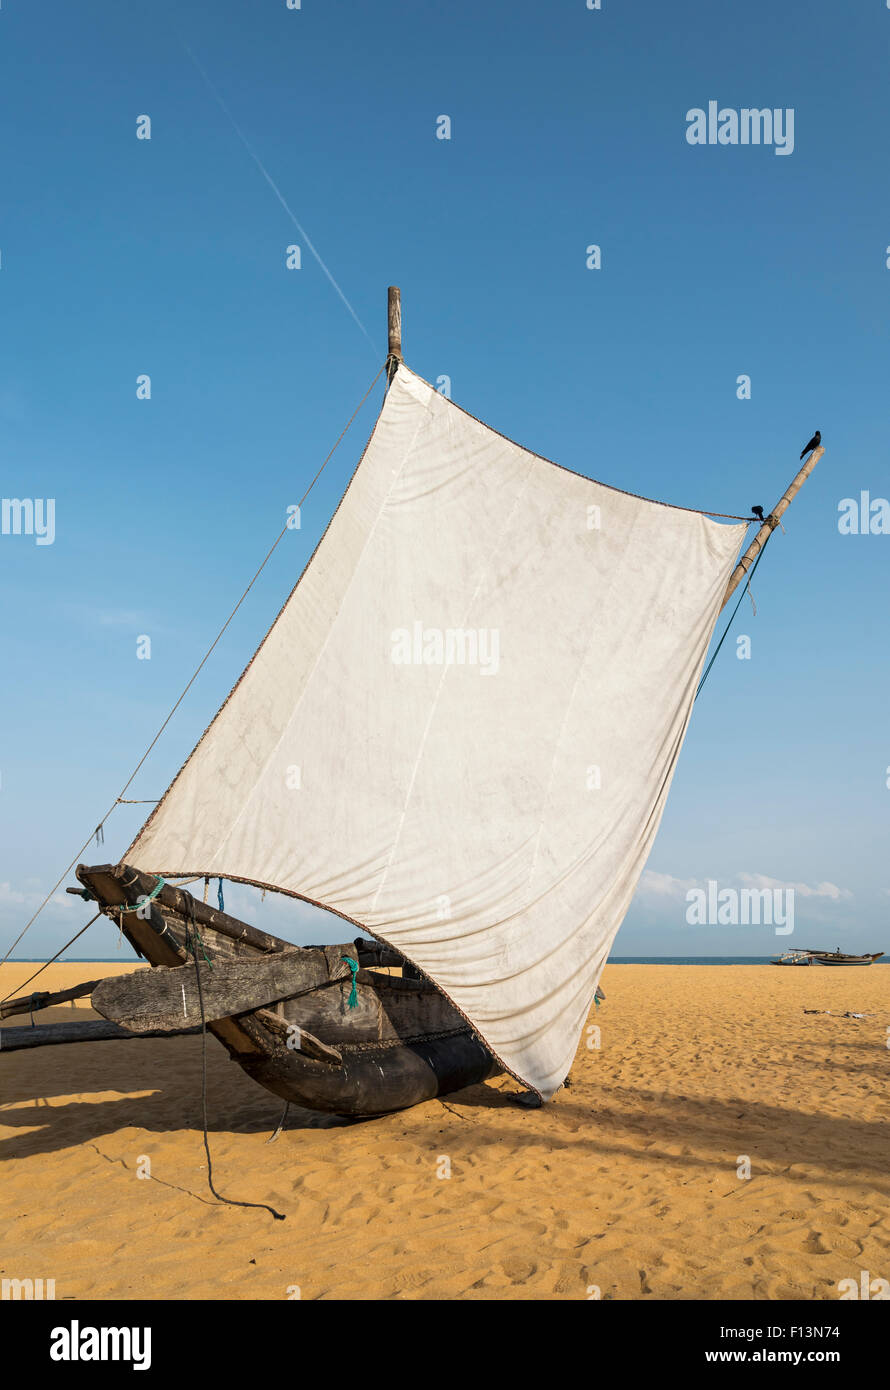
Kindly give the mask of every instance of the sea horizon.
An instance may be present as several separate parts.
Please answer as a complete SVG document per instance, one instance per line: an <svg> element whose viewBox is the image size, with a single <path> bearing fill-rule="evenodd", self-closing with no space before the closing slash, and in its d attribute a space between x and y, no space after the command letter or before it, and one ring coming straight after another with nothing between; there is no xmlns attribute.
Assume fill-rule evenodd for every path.
<svg viewBox="0 0 890 1390"><path fill-rule="evenodd" d="M667 956L644 955L640 956L610 956L605 964L654 964L677 965L733 965L770 964L774 956L745 956L741 955L725 956ZM61 956L58 963L93 963L98 964L131 963L140 959L134 955L126 957L119 956L109 957L92 956L88 957ZM45 963L42 957L11 957L10 962L41 964ZM874 964L890 964L890 955L878 961Z"/></svg>

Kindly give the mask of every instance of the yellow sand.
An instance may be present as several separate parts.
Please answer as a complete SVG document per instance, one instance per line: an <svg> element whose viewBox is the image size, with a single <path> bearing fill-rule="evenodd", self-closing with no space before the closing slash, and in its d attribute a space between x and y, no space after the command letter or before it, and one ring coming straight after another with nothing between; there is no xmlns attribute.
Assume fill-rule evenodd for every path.
<svg viewBox="0 0 890 1390"><path fill-rule="evenodd" d="M208 1039L211 1142L217 1188L229 1197L270 1203L288 1217L276 1222L264 1211L216 1205L207 1189L200 1123L198 1038L98 1043L0 1055L0 1154L3 1158L0 1266L5 1277L55 1278L57 1298L286 1299L298 1285L303 1299L582 1299L592 1296L623 1299L836 1299L839 1279L890 1275L890 1050L890 967L846 968L608 966L602 983L608 1000L590 1019L602 1028L601 1050L580 1046L570 1088L537 1112L515 1106L516 1083L504 1077L390 1117L352 1124L292 1110L289 1130L268 1146L281 1104L247 1078L213 1039ZM53 966L38 982L45 989L120 971L115 966ZM6 965L0 972L0 994L19 987L34 966ZM39 1015L40 1023L93 1017L67 1005ZM865 1020L804 1014L804 1007L870 1013ZM142 1155L151 1160L151 1179L136 1177ZM750 1159L750 1179L736 1175L743 1155Z"/></svg>

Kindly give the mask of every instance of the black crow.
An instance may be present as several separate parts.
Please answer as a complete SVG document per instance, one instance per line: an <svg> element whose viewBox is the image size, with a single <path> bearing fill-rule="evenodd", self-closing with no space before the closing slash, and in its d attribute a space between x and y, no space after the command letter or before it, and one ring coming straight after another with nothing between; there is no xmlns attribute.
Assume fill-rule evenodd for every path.
<svg viewBox="0 0 890 1390"><path fill-rule="evenodd" d="M821 432L817 429L813 436L805 446L800 455L800 459L802 460L806 454L818 447L821 442Z"/></svg>

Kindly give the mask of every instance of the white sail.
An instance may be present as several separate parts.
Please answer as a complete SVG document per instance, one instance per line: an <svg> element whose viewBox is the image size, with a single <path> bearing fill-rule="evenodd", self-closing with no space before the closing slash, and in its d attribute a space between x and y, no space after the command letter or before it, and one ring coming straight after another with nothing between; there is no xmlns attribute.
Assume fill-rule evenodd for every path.
<svg viewBox="0 0 890 1390"><path fill-rule="evenodd" d="M660 820L710 635L745 527L629 495L562 469L493 432L400 365L359 468L312 560L245 673L125 856L140 869L163 874L212 874L276 888L335 909L405 954L444 990L506 1067L547 1098L568 1073L609 947L626 912Z"/></svg>

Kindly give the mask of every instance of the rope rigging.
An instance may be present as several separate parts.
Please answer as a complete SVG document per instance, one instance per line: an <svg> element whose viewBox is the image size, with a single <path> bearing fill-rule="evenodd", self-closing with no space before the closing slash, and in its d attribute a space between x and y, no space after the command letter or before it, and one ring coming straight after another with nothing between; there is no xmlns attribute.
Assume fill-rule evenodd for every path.
<svg viewBox="0 0 890 1390"><path fill-rule="evenodd" d="M287 1217L266 1203L227 1198L218 1192L213 1183L212 1161L209 1143L207 1116L207 1080L206 1047L207 1029L198 950L199 945L207 965L212 969L212 962L208 956L195 919L186 917L186 953L193 956L201 1018L201 1096L203 1139L207 1165L208 1186L214 1197L223 1204L265 1209L277 1220L284 1221Z"/></svg>
<svg viewBox="0 0 890 1390"><path fill-rule="evenodd" d="M52 964L102 915L101 910L60 949L52 959L40 965L39 969L20 986L18 986L0 1001L5 1003L19 989L23 990L47 968Z"/></svg>
<svg viewBox="0 0 890 1390"><path fill-rule="evenodd" d="M118 804L132 804L124 801L125 794L130 787L244 602L286 532L291 529L290 517L278 535L178 698L116 798L54 884L1 959L0 964L4 964L70 872L95 838L97 844L104 843L104 825ZM314 476L298 504L298 508L303 505L385 369L385 362L379 368L373 380Z"/></svg>
<svg viewBox="0 0 890 1390"><path fill-rule="evenodd" d="M742 589L738 600L707 666L702 676L696 691L695 700L698 698L723 644L735 619L739 607L746 593L750 593L750 584L757 567L774 532L774 527L766 537L747 575L745 584Z"/></svg>

